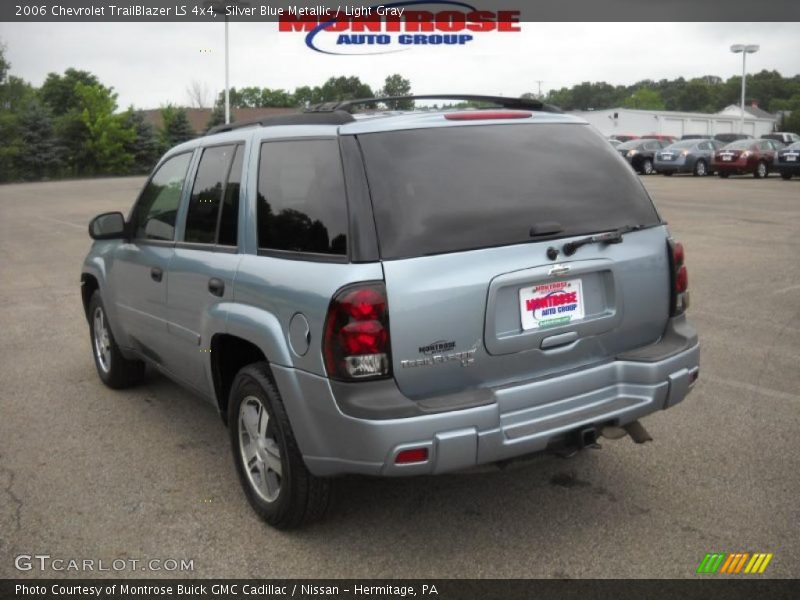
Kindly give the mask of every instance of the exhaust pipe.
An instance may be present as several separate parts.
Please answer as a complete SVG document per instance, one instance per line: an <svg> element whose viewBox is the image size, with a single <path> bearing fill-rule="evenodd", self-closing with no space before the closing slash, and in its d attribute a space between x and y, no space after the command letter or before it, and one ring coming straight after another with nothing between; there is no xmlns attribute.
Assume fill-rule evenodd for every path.
<svg viewBox="0 0 800 600"><path fill-rule="evenodd" d="M640 444L654 440L641 423L637 420L620 427L616 426L606 426L601 431L601 435L611 440L615 440L620 439L628 435L635 443Z"/></svg>

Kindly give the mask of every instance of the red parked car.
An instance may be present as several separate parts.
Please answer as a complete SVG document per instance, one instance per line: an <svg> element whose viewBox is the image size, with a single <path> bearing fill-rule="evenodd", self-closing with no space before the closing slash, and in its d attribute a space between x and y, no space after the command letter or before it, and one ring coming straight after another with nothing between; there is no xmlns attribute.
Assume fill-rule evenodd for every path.
<svg viewBox="0 0 800 600"><path fill-rule="evenodd" d="M766 177L775 158L776 153L774 147L766 140L745 139L730 143L714 153L712 164L712 170L716 171L720 177L726 178L733 174L744 174L751 173L757 178Z"/></svg>
<svg viewBox="0 0 800 600"><path fill-rule="evenodd" d="M675 142L677 139L675 136L662 134L657 134L654 133L650 134L642 135L640 139L653 139L661 141L665 141L671 143Z"/></svg>

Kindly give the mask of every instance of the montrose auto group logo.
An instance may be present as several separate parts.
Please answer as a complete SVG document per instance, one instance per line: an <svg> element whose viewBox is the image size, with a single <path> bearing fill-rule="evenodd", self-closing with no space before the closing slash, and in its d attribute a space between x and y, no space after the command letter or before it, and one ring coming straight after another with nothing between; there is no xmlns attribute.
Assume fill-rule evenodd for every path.
<svg viewBox="0 0 800 600"><path fill-rule="evenodd" d="M369 6L343 5L336 8L322 6L282 13L278 18L279 32L304 34L306 47L316 52L334 55L356 55L396 53L418 48L465 46L473 42L480 36L495 33L512 33L520 31L520 11L497 11L481 10L470 4L454 0L409 0Z"/></svg>

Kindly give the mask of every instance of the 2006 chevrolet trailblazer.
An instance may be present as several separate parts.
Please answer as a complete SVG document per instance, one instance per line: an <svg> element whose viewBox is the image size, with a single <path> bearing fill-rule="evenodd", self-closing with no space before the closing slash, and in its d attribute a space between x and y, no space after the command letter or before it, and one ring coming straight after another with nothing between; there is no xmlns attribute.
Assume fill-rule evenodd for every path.
<svg viewBox="0 0 800 600"><path fill-rule="evenodd" d="M698 376L698 336L685 317L688 281L682 245L673 241L638 178L607 141L585 123L532 100L462 96L444 97L494 103L498 108L350 114L361 100L321 106L305 113L224 127L170 150L159 162L126 220L120 212L97 216L89 226L94 242L82 269L82 293L97 371L106 384L117 389L141 381L146 362L214 403L228 425L236 466L249 502L266 521L278 527L292 527L320 516L328 503L330 477L350 473L391 476L440 473L554 449L567 450L593 445L598 435L649 439L638 418L682 401ZM574 170L575 161L593 168Z"/></svg>

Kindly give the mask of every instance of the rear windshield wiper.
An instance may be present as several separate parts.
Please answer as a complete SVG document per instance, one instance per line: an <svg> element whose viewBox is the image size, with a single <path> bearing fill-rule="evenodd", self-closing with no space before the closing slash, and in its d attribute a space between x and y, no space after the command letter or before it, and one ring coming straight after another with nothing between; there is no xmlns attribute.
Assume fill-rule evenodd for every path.
<svg viewBox="0 0 800 600"><path fill-rule="evenodd" d="M575 253L579 247L590 244L615 244L623 242L623 234L643 229L647 227L646 225L627 225L610 232L597 234L585 237L575 241L566 243L563 247L563 252L565 256L570 256Z"/></svg>

